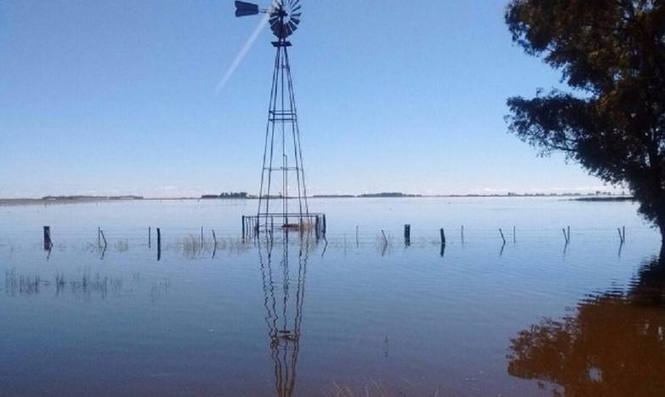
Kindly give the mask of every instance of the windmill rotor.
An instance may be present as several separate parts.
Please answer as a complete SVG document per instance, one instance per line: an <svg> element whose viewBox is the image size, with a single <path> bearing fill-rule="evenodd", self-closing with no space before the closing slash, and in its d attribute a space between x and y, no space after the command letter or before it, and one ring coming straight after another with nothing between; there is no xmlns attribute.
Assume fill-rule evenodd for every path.
<svg viewBox="0 0 665 397"><path fill-rule="evenodd" d="M302 12L302 7L299 0L273 0L271 6L267 9L262 9L256 4L243 1L235 1L235 5L236 9L235 13L236 17L241 17L255 15L266 12L269 16L269 21L270 27L274 35L280 40L284 40L296 31L301 20Z"/></svg>
<svg viewBox="0 0 665 397"><path fill-rule="evenodd" d="M280 39L284 39L291 35L297 29L301 19L302 14L300 0L275 0L271 9L269 22L274 35Z"/></svg>

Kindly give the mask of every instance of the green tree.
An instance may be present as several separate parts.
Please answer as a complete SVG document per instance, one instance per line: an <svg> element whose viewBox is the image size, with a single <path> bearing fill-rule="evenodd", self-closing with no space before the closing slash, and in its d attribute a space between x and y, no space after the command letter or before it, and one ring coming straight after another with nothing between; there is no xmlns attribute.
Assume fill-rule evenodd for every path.
<svg viewBox="0 0 665 397"><path fill-rule="evenodd" d="M504 17L514 40L529 55L542 57L547 64L562 72L562 80L571 88L568 92L553 90L546 93L539 91L533 99L514 97L507 100L510 111L508 116L509 130L523 140L540 149L541 156L560 151L606 182L627 185L640 205L639 212L660 229L665 248L665 0L511 0Z"/></svg>

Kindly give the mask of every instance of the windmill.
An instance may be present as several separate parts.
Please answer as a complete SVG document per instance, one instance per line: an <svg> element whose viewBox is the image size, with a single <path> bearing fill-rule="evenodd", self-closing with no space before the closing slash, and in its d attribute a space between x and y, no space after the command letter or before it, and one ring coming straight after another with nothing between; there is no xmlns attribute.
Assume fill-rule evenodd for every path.
<svg viewBox="0 0 665 397"><path fill-rule="evenodd" d="M301 231L308 230L314 227L317 235L325 232L325 215L318 213L311 213L308 206L304 167L297 113L288 49L292 44L288 39L298 29L302 14L300 0L274 0L268 8L262 9L256 4L235 0L236 17L243 17L261 14L266 14L272 32L276 38L272 43L276 50L269 104L268 120L265 135L257 214L243 217L243 237L250 231L256 235L263 231L272 231L277 227L285 230L296 229ZM295 181L296 189L290 186Z"/></svg>

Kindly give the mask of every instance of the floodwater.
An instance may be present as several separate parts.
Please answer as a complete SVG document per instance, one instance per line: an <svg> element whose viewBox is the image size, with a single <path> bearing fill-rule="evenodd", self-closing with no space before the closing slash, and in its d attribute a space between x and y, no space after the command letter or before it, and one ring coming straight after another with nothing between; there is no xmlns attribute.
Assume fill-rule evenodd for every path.
<svg viewBox="0 0 665 397"><path fill-rule="evenodd" d="M660 236L636 215L636 205L629 202L581 202L555 198L416 198L412 199L311 199L310 209L327 213L327 241L275 235L273 242L240 240L240 215L254 213L256 201L147 201L0 207L0 307L0 396L35 396L52 395L269 396L665 396L665 271L655 262L660 246ZM49 252L42 251L42 228L49 224L55 247ZM162 253L157 261L155 227L162 229ZM411 224L411 245L404 245L402 225ZM105 232L106 250L98 246L98 226ZM620 245L617 227L626 226L626 243ZM565 245L562 228L571 225L570 243ZM446 246L441 250L439 229L445 228Z"/></svg>

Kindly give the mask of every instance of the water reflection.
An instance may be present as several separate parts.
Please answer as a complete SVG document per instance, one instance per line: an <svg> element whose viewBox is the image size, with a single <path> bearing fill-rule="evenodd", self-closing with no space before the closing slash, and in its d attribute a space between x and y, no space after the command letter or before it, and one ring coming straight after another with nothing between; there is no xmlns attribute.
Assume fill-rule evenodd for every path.
<svg viewBox="0 0 665 397"><path fill-rule="evenodd" d="M526 330L521 331L517 337L511 341L508 369L510 375L526 379L539 380L541 387L550 389L553 396L665 396L665 261L653 260L643 265L628 289L618 288L588 297L578 304L575 314L560 321L546 319Z"/></svg>
<svg viewBox="0 0 665 397"><path fill-rule="evenodd" d="M53 280L47 278L43 278L39 275L25 274L18 273L15 269L5 271L5 294L11 296L28 296L37 295L41 293L51 291L55 296L59 296L67 292L73 295L89 298L94 295L99 296L103 299L111 292L117 294L123 289L123 279L114 277L103 276L98 273L94 275L86 272L73 278L68 278L63 274L56 274Z"/></svg>
<svg viewBox="0 0 665 397"><path fill-rule="evenodd" d="M273 245L273 236L264 244L259 246L260 263L264 296L264 304L266 312L265 320L268 330L270 354L274 365L275 385L277 396L282 397L292 396L295 389L300 342L304 300L307 263L310 247L310 239L307 235L296 238L296 245L290 246L289 233L286 229L277 247ZM290 253L294 260L292 264L290 260Z"/></svg>

